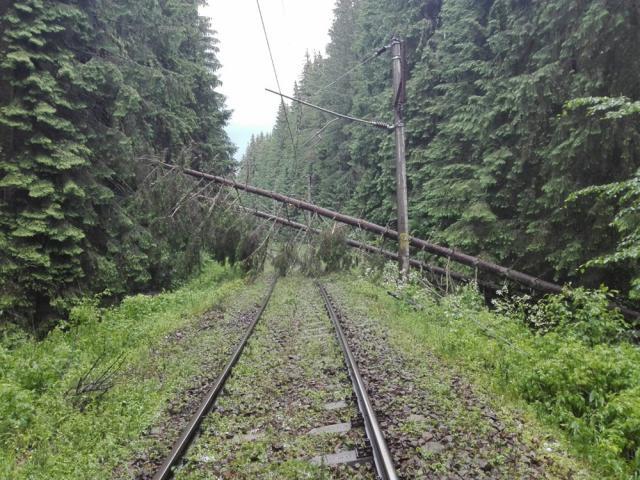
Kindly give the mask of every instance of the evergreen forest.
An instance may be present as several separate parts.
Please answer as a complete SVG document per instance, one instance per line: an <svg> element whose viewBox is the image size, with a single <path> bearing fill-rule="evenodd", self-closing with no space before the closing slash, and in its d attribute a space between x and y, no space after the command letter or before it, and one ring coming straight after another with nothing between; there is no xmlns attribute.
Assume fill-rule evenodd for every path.
<svg viewBox="0 0 640 480"><path fill-rule="evenodd" d="M184 208L172 210L184 196L187 184L174 176L165 176L150 162L160 160L223 174L233 173L233 148L224 130L229 115L222 96L214 90L218 86L216 44L208 19L198 15L199 1L163 1L113 0L77 1L19 0L0 2L0 314L4 320L38 332L50 328L82 294L101 293L114 300L131 293L156 291L170 287L199 269L201 253L211 246L214 219L203 222L207 208L190 201Z"/></svg>
<svg viewBox="0 0 640 480"><path fill-rule="evenodd" d="M291 98L280 97L273 127L253 135L246 149L232 141L234 96L222 92L222 59L239 58L257 72L264 59L277 78L251 74L252 89L281 88L270 38L293 38L294 17L278 26L274 12L311 0L0 0L0 479L336 479L477 479L640 480L640 0L334 0L327 49L304 54ZM237 28L257 30L265 45L247 41L251 54L227 57L217 6L228 7ZM398 213L395 137L405 123L409 236ZM412 269L396 261L409 243ZM406 80L395 93L393 84L402 75ZM404 55L391 54L400 39Z"/></svg>
<svg viewBox="0 0 640 480"><path fill-rule="evenodd" d="M640 218L636 209L640 198L640 55L640 4L634 0L541 1L338 0L326 56L309 54L295 88L296 97L346 115L393 123L390 53L374 55L396 35L406 41L407 74L405 118L407 129L407 162L410 233L554 281L597 288L603 283L636 301L640 298ZM241 180L269 189L312 200L315 204L395 227L394 135L365 125L350 123L296 103L280 109L273 132L254 137L243 160Z"/></svg>

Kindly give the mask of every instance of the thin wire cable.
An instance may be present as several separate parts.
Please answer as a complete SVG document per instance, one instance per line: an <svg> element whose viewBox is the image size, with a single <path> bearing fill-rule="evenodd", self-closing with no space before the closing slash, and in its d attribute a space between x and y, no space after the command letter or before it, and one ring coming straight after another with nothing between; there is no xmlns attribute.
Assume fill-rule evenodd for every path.
<svg viewBox="0 0 640 480"><path fill-rule="evenodd" d="M303 100L286 95L267 88L265 90L271 93L275 94L293 101L332 115L344 119L369 125L388 130L396 129L394 125L383 123L385 122L367 120L342 114L310 103Z"/></svg>
<svg viewBox="0 0 640 480"><path fill-rule="evenodd" d="M282 94L282 89L280 83L268 35L262 11L259 0L256 0L256 2L261 22L270 58L275 78L279 93ZM291 139L294 157L294 161L297 156L297 149L294 138L293 132L290 124L286 105L282 96L281 97L281 104L283 108L288 129Z"/></svg>
<svg viewBox="0 0 640 480"><path fill-rule="evenodd" d="M320 136L330 125L341 119L337 117L336 117L327 123L304 143L301 148L303 148L310 144L313 140Z"/></svg>
<svg viewBox="0 0 640 480"><path fill-rule="evenodd" d="M335 79L335 80L316 91L315 96L321 93L330 87L336 84L343 79L352 73L357 69L372 60L378 57L389 49L389 45L386 45L371 55L367 57L359 63L354 66Z"/></svg>
<svg viewBox="0 0 640 480"><path fill-rule="evenodd" d="M367 57L341 75L332 82L326 85L315 92L314 95L317 96L327 89L336 84L341 80L349 75L357 69L379 56L389 49L389 45L386 45L379 49L373 54ZM308 146L326 130L330 125L339 120L339 118L334 118L325 125L311 137L305 141L301 148L304 149ZM301 108L300 112L299 123L301 120L303 111ZM309 174L311 177L311 163L309 163ZM313 146L314 146L320 141L318 140ZM312 98L306 95L307 99Z"/></svg>

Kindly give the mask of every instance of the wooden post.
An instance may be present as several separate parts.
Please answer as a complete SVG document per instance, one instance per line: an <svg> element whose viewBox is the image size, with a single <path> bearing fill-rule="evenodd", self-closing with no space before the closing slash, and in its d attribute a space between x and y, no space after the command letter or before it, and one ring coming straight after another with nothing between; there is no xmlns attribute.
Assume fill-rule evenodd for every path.
<svg viewBox="0 0 640 480"><path fill-rule="evenodd" d="M394 37L391 43L393 70L394 112L395 119L394 123L396 150L396 162L397 206L397 229L399 236L399 247L398 252L401 275L406 276L409 271L409 242L408 219L408 199L406 173L405 128L403 114L406 93L405 86L406 81L405 76L405 69L404 46L402 41Z"/></svg>
<svg viewBox="0 0 640 480"><path fill-rule="evenodd" d="M308 165L308 174L307 197L307 201L312 204L313 170L313 164L312 159L310 154L308 157L309 160ZM312 212L308 212L308 216L307 221L309 228L311 228L312 218Z"/></svg>

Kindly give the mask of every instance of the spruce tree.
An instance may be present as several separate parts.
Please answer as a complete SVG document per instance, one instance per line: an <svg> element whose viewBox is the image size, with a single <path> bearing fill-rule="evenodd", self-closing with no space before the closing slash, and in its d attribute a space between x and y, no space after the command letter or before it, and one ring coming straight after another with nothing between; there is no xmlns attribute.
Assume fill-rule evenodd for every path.
<svg viewBox="0 0 640 480"><path fill-rule="evenodd" d="M91 182L87 175L88 168L86 139L75 125L76 113L84 107L77 99L77 92L82 88L81 79L74 73L73 54L66 45L81 42L83 15L72 2L59 2L54 5L38 0L22 0L14 3L2 18L3 28L1 74L11 91L0 109L0 123L3 127L0 166L0 250L2 254L0 277L0 310L23 316L46 317L60 305L62 292L75 289L83 276L81 256L85 250L86 231L95 219L86 189Z"/></svg>
<svg viewBox="0 0 640 480"><path fill-rule="evenodd" d="M395 35L405 38L408 57L407 144L411 226L413 233L560 282L580 280L587 287L603 283L627 291L638 267L613 261L616 252L627 251L630 230L625 226L634 196L625 194L623 203L608 195L575 196L603 184L610 193L622 185L629 187L640 164L635 106L639 98L640 57L634 53L640 43L640 5L634 1L538 2L443 0L390 1L346 0L337 2L328 53L317 70L305 65L301 85L329 84ZM368 127L337 121L328 127L312 153L314 161L313 194L318 203L385 224L394 219L393 137ZM390 69L385 56L359 67L318 94L308 89L309 101L355 116L388 120L392 110ZM583 109L591 105L591 114L564 110L565 103L581 97ZM278 158L284 147L271 140L268 158ZM270 185L276 188L284 177L275 170ZM290 177L280 186L291 185Z"/></svg>
<svg viewBox="0 0 640 480"><path fill-rule="evenodd" d="M129 293L169 287L199 267L202 252L211 248L215 221L208 207L192 197L196 182L175 175L165 176L149 160L161 160L222 174L231 173L233 149L223 127L230 116L218 91L216 45L209 21L198 15L199 2L73 1L50 3L39 0L26 0L0 6L5 11L0 21L1 38L0 93L0 304L2 319L46 327L47 319L62 316L76 295L103 291L115 298Z"/></svg>

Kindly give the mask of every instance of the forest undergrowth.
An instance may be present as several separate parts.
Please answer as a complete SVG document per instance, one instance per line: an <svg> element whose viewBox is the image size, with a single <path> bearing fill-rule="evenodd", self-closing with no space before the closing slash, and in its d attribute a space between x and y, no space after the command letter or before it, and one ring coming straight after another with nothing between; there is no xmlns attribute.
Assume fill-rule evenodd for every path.
<svg viewBox="0 0 640 480"><path fill-rule="evenodd" d="M97 299L91 298L73 308L68 322L59 325L40 342L17 328L3 331L0 341L0 478L109 478L109 472L126 460L136 448L140 448L144 429L149 426L186 379L200 373L193 356L181 355L176 342L187 334L180 333L213 307L231 296L245 284L233 269L210 261L199 276L174 292L126 297L118 307L100 308ZM214 343L224 336L219 330L206 329L197 336Z"/></svg>

